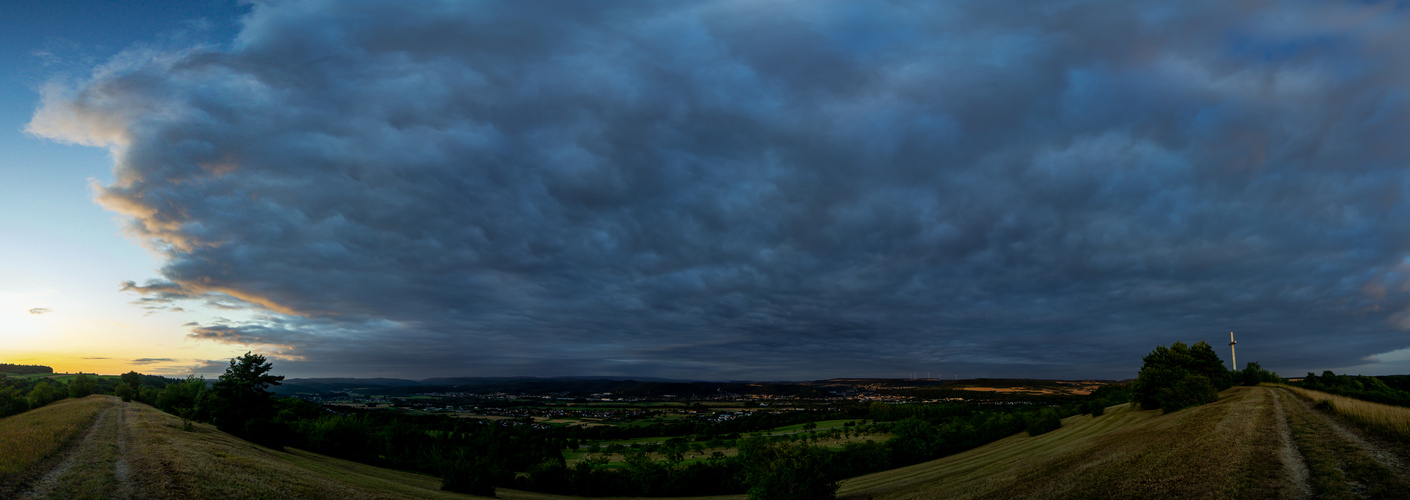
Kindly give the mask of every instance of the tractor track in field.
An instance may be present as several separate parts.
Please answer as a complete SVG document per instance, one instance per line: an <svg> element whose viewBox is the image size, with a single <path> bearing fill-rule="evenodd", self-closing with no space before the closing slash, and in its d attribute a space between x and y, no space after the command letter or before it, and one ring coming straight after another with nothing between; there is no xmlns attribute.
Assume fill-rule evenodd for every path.
<svg viewBox="0 0 1410 500"><path fill-rule="evenodd" d="M1281 396L1286 391L1276 390L1270 390L1273 397L1275 418L1279 425L1279 438L1280 442L1279 453L1281 459L1284 464L1285 473L1296 488L1294 498L1304 499L1313 497L1309 471L1305 461L1295 442L1283 405Z"/></svg>
<svg viewBox="0 0 1410 500"><path fill-rule="evenodd" d="M1274 390L1275 395L1286 396L1298 405L1298 412L1313 416L1330 430L1337 440L1383 468L1387 472L1395 477L1389 481L1410 482L1410 458L1400 446L1385 441L1353 425L1343 422L1341 418L1328 411L1319 409L1306 399L1282 388ZM1366 475L1358 479L1350 477L1346 478L1350 494L1356 497L1367 498L1382 496L1384 492L1377 494L1367 491ZM1337 468L1343 472L1349 472L1344 462ZM1282 417L1282 423L1285 427L1290 421Z"/></svg>
<svg viewBox="0 0 1410 500"><path fill-rule="evenodd" d="M115 401L113 405L101 411L79 441L70 446L51 468L37 475L37 479L25 490L16 497L24 500L86 498L134 499L144 497L135 485L130 472L130 451L133 445L133 438L128 419L130 403ZM96 473L100 479L97 483L79 485L77 479L92 480Z"/></svg>
<svg viewBox="0 0 1410 500"><path fill-rule="evenodd" d="M1344 424L1337 419L1323 411L1318 410L1305 400L1294 395L1288 394L1312 414L1316 415L1326 423L1341 438L1361 449L1380 464L1406 478L1410 478L1410 467L1404 459L1399 455L1380 445L1360 431Z"/></svg>

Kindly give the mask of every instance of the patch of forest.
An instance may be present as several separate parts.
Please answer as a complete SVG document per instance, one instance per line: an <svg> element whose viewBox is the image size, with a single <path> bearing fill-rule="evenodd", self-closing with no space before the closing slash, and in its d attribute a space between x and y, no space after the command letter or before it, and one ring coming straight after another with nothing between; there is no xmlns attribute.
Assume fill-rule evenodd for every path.
<svg viewBox="0 0 1410 500"><path fill-rule="evenodd" d="M17 375L40 374L51 374L55 372L51 367L40 365L24 365L5 363L0 363L0 373L5 373Z"/></svg>

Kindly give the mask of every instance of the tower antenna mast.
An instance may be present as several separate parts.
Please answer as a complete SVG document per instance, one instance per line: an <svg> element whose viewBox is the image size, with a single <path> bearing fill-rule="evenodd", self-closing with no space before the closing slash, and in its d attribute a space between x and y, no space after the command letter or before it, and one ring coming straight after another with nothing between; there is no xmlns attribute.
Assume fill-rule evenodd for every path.
<svg viewBox="0 0 1410 500"><path fill-rule="evenodd" d="M1233 362L1233 370L1237 372L1237 367L1235 346L1237 342L1235 341L1233 336L1233 332L1230 332L1230 341L1229 345L1231 348L1231 355Z"/></svg>

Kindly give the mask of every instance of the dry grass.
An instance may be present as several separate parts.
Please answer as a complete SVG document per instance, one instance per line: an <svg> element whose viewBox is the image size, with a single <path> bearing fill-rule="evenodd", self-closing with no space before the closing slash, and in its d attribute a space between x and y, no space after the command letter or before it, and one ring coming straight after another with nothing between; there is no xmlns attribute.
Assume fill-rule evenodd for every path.
<svg viewBox="0 0 1410 500"><path fill-rule="evenodd" d="M1276 451L1279 443L1271 399L1266 388L1237 388L1224 392L1218 402L1162 416L1159 411L1137 411L1125 405L1110 408L1103 417L1077 416L1066 418L1062 429L1032 438L1022 433L967 452L921 464L851 479L842 483L841 498L1132 498L1167 497L1271 498L1289 496L1293 487L1283 475Z"/></svg>
<svg viewBox="0 0 1410 500"><path fill-rule="evenodd" d="M196 424L193 431L183 431L181 419L145 406L136 406L129 423L135 439L131 458L140 483L149 498L257 498L357 499L442 498L440 491L418 489L414 495L393 491L380 491L345 482L299 465L296 456L258 446L221 432L208 425Z"/></svg>
<svg viewBox="0 0 1410 500"><path fill-rule="evenodd" d="M1386 405L1292 386L1281 386L1293 392L1302 398L1313 403L1330 402L1331 409L1334 413L1347 419L1374 433L1406 443L1410 443L1410 408Z"/></svg>
<svg viewBox="0 0 1410 500"><path fill-rule="evenodd" d="M1410 484L1393 471L1381 464L1365 449L1339 436L1325 418L1317 415L1306 405L1289 398L1285 398L1285 405L1293 439L1306 462L1309 474L1308 481L1316 498L1342 499L1359 498L1389 498L1402 497L1405 491L1410 491Z"/></svg>
<svg viewBox="0 0 1410 500"><path fill-rule="evenodd" d="M33 467L58 453L82 434L100 411L112 405L108 398L97 395L79 399L68 399L37 409L5 418L0 420L0 485L14 481Z"/></svg>

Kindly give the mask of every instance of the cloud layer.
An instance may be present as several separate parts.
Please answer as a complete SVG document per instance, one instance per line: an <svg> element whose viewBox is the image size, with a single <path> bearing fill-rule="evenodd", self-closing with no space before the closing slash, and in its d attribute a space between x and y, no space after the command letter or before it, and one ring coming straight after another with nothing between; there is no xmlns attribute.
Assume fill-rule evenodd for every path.
<svg viewBox="0 0 1410 500"><path fill-rule="evenodd" d="M123 284L152 308L191 298L256 311L255 320L192 324L191 338L277 349L308 373L425 374L640 374L699 378L900 375L912 372L1061 377L1133 377L1141 355L1157 345L1240 334L1251 359L1284 371L1343 367L1410 345L1406 159L1410 157L1404 14L1376 7L1215 2L1174 7L1123 2L850 4L829 2L539 3L281 1L256 4L231 45L132 49L103 65L78 87L49 87L29 130L45 137L114 149L116 182L95 187L99 203L128 217L131 235L166 256L161 281Z"/></svg>

